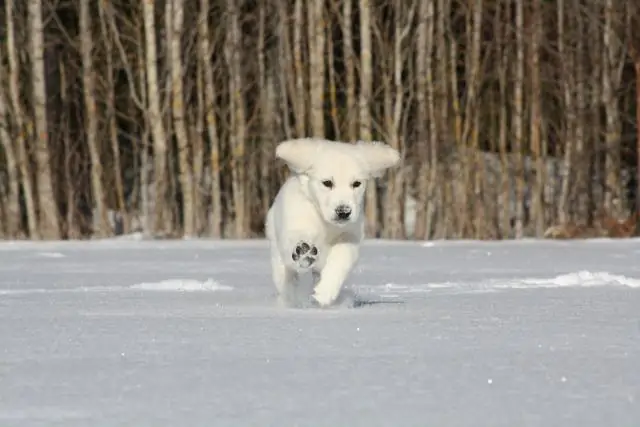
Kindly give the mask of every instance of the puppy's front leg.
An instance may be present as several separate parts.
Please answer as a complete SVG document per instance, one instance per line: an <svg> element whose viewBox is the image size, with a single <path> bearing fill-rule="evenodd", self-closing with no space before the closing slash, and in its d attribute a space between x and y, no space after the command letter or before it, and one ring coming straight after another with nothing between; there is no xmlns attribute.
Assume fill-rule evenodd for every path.
<svg viewBox="0 0 640 427"><path fill-rule="evenodd" d="M331 247L327 256L325 265L322 271L321 277L314 289L313 298L317 301L319 305L325 307L330 305L335 302L340 293L343 284L357 260L359 255L359 249L357 244L346 242L340 242Z"/></svg>

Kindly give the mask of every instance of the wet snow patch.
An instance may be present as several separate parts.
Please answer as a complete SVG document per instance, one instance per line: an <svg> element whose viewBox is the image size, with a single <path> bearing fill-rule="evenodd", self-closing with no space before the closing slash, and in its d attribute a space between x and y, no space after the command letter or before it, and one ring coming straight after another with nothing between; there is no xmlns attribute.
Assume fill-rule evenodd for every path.
<svg viewBox="0 0 640 427"><path fill-rule="evenodd" d="M204 282L191 279L170 279L158 282L148 282L136 284L130 287L131 289L157 291L225 291L229 291L233 290L233 287L220 284L212 279L208 279Z"/></svg>

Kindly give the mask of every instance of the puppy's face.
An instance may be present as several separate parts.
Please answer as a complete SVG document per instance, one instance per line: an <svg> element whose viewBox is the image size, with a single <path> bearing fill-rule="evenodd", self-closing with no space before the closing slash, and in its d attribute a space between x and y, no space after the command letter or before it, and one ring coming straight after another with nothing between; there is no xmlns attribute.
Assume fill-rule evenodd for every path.
<svg viewBox="0 0 640 427"><path fill-rule="evenodd" d="M316 205L325 221L337 226L343 226L357 222L363 213L364 197L368 175L356 159L341 155L334 156L318 159L314 169L308 172L310 194L315 199Z"/></svg>
<svg viewBox="0 0 640 427"><path fill-rule="evenodd" d="M276 149L276 156L284 160L295 173L304 177L308 185L309 194L325 221L338 226L345 226L360 221L363 214L363 202L367 179L381 175L383 171L397 164L400 158L398 151L385 144L358 142L354 144L313 138L301 138L281 142Z"/></svg>

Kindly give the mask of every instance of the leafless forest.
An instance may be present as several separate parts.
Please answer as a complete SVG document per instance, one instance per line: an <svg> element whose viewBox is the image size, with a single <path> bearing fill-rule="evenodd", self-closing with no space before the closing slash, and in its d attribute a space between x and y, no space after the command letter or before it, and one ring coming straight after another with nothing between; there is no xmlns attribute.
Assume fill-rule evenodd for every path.
<svg viewBox="0 0 640 427"><path fill-rule="evenodd" d="M640 4L627 0L147 0L4 0L0 14L0 232L4 238L52 239L101 237L138 231L157 237L201 236L235 238L261 237L265 213L287 171L274 157L274 146L283 139L306 136L343 140L383 140L402 150L403 164L378 180L367 194L367 234L387 238L471 238L496 239L541 236L551 224L591 224L603 215L623 220L637 213L640 76Z"/></svg>

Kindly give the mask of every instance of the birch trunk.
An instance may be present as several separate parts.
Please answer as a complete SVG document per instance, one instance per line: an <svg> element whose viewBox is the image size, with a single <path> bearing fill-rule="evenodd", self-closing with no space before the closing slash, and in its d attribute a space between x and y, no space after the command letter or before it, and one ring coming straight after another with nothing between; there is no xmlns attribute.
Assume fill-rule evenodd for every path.
<svg viewBox="0 0 640 427"><path fill-rule="evenodd" d="M10 238L17 238L20 233L20 215L19 192L19 174L17 157L13 139L8 131L9 127L8 108L4 85L0 85L0 142L3 148L6 161L7 185L7 190L5 210L5 219L4 223L6 235ZM0 82L4 82L6 77L4 65L4 58L0 51Z"/></svg>
<svg viewBox="0 0 640 427"><path fill-rule="evenodd" d="M200 15L198 20L199 42L199 59L202 63L205 89L206 119L207 131L210 143L211 205L211 211L209 225L209 231L211 236L219 239L222 235L222 202L220 176L220 140L218 134L218 126L215 111L217 92L211 63L210 30L208 18L210 5L209 0L200 0Z"/></svg>
<svg viewBox="0 0 640 427"><path fill-rule="evenodd" d="M586 35L584 31L584 20L579 18L577 11L582 7L580 0L574 0L574 9L576 18L577 41L575 49L576 53L574 65L575 65L576 87L576 111L575 136L577 165L574 186L574 190L577 203L576 204L579 217L583 218L587 216L588 204L588 189L587 180L592 178L587 176L588 162L590 161L589 154L586 150L586 127L585 118L587 95L586 93L587 89L585 80L586 76L585 63L585 48L584 39Z"/></svg>
<svg viewBox="0 0 640 427"><path fill-rule="evenodd" d="M325 60L324 62L325 51L324 0L309 0L309 5L307 6L308 18L309 71L310 114L311 131L310 136L321 138L325 137L324 118L324 100L325 78Z"/></svg>
<svg viewBox="0 0 640 427"><path fill-rule="evenodd" d="M524 235L524 203L525 181L522 149L524 141L524 72L525 59L524 54L524 0L517 0L516 5L516 51L514 92L513 96L514 110L513 122L514 130L514 153L516 161L515 173L516 177L515 218L515 238L520 240Z"/></svg>
<svg viewBox="0 0 640 427"><path fill-rule="evenodd" d="M565 224L569 221L569 212L568 208L571 179L571 173L573 166L574 128L575 122L575 113L572 90L573 88L573 83L570 70L573 62L573 58L566 50L565 6L564 0L558 0L557 8L558 18L558 51L562 62L563 92L564 107L566 111L564 138L564 152L563 165L564 173L562 177L561 191L557 206L558 223Z"/></svg>
<svg viewBox="0 0 640 427"><path fill-rule="evenodd" d="M229 15L230 28L227 32L227 39L225 45L225 55L230 73L229 87L230 91L231 127L229 140L231 147L231 167L233 198L233 202L235 213L235 238L245 237L248 227L248 213L246 207L246 179L247 175L245 161L246 118L243 94L243 84L240 51L242 35L240 31L239 12L235 0L227 0L227 7Z"/></svg>
<svg viewBox="0 0 640 427"><path fill-rule="evenodd" d="M509 4L509 0L505 0L501 5L501 9L505 12L497 16L496 31L499 35L498 45L500 50L500 55L498 67L500 99L499 116L499 150L502 168L501 175L501 187L499 203L502 207L502 211L500 225L500 235L504 238L511 236L512 231L511 222L511 196L512 188L511 184L510 163L508 153L508 112L507 108L508 102L508 80L509 58L508 49L509 27L506 23L511 17Z"/></svg>
<svg viewBox="0 0 640 427"><path fill-rule="evenodd" d="M372 141L372 121L371 117L370 106L372 95L373 76L372 59L372 21L370 0L359 0L360 16L360 53L361 57L360 64L360 94L359 99L360 139L364 141ZM366 215L365 234L370 237L376 237L378 230L378 194L376 186L376 182L373 178L367 187L366 194Z"/></svg>
<svg viewBox="0 0 640 427"><path fill-rule="evenodd" d="M190 146L185 119L184 94L182 78L183 72L181 42L184 20L184 0L173 0L171 39L168 42L171 54L172 110L178 149L179 180L181 188L182 198L183 233L185 237L192 237L196 236L194 196L193 173L190 162Z"/></svg>
<svg viewBox="0 0 640 427"><path fill-rule="evenodd" d="M303 0L296 0L294 8L294 35L293 50L295 77L295 81L296 93L294 103L295 121L297 137L306 137L306 122L307 118L306 103L306 98L307 90L305 87L305 69L303 61L303 42L302 38L304 26L303 5Z"/></svg>
<svg viewBox="0 0 640 427"><path fill-rule="evenodd" d="M353 28L352 24L353 14L353 0L343 0L343 23L342 27L343 37L343 45L346 86L346 111L344 115L347 122L347 136L350 141L355 141L357 138L357 129L356 92L355 69L354 64L355 56L355 52L353 44Z"/></svg>
<svg viewBox="0 0 640 427"><path fill-rule="evenodd" d="M204 230L204 226L206 223L206 207L203 201L203 191L202 187L204 174L204 164L205 166L204 152L205 124L204 126L205 111L208 107L205 105L204 96L205 90L204 88L202 60L196 59L196 92L197 104L195 108L195 119L191 122L190 131L190 139L193 144L193 195L194 217L196 234L200 235Z"/></svg>
<svg viewBox="0 0 640 427"><path fill-rule="evenodd" d="M113 43L107 23L107 13L103 2L99 2L99 11L101 30L105 45L106 55L107 76L106 77L107 89L106 114L108 122L109 134L109 138L114 159L114 171L117 206L123 220L123 228L122 233L127 234L130 230L130 219L127 205L125 200L122 167L118 135L116 116L116 99L115 101L116 90L114 78L113 74L114 70L113 63Z"/></svg>
<svg viewBox="0 0 640 427"><path fill-rule="evenodd" d="M154 205L153 233L157 235L166 235L169 231L166 224L167 208L166 200L168 187L167 176L167 157L168 147L159 98L160 89L158 79L157 54L155 27L155 11L154 2L142 1L145 39L145 65L148 105L148 121L153 141L154 183L155 196Z"/></svg>
<svg viewBox="0 0 640 427"><path fill-rule="evenodd" d="M427 85L431 84L429 74L431 70L428 66L432 53L428 48L428 39L432 38L433 24L433 18L428 12L433 9L433 1L421 1L418 16L416 51L416 98L418 118L417 141L418 145L416 166L417 170L416 191L417 195L416 200L417 204L415 226L413 234L414 239L427 239L427 206L430 202L428 195L428 173L430 165L428 161L428 134L427 118L428 114L427 97Z"/></svg>
<svg viewBox="0 0 640 427"><path fill-rule="evenodd" d="M273 73L267 64L267 37L268 15L267 5L259 5L258 63L260 91L260 103L261 135L263 138L260 143L261 147L261 151L259 170L259 182L261 202L261 215L265 218L271 203L271 160L276 141L275 123L276 117L275 111L276 101Z"/></svg>
<svg viewBox="0 0 640 427"><path fill-rule="evenodd" d="M534 185L532 191L532 215L534 223L536 237L542 237L545 230L544 199L545 167L545 155L542 150L543 146L541 130L542 120L542 96L540 62L540 50L542 42L542 28L543 22L541 16L541 0L533 0L532 7L532 21L531 44L529 74L531 78L530 140L532 156L535 163L535 167L536 171Z"/></svg>
<svg viewBox="0 0 640 427"><path fill-rule="evenodd" d="M390 121L388 132L390 139L389 144L398 151L402 152L402 138L401 125L404 112L404 89L403 74L405 70L406 52L404 42L411 32L415 10L415 3L411 5L409 10L403 14L403 1L396 1L394 5L396 18L394 25L395 29L393 63L393 109L387 110L386 114ZM387 237L394 239L405 237L403 218L403 204L404 186L402 170L392 169L388 173L386 196L385 223L385 233Z"/></svg>
<svg viewBox="0 0 640 427"><path fill-rule="evenodd" d="M603 68L602 79L602 94L606 117L605 124L605 194L604 207L607 212L615 216L620 215L621 182L620 177L621 160L620 143L622 128L621 116L618 105L618 100L615 93L619 88L622 66L618 65L624 63L620 53L620 44L615 32L616 16L613 0L605 0L604 11L604 26L603 33L604 51L602 57Z"/></svg>
<svg viewBox="0 0 640 427"><path fill-rule="evenodd" d="M32 97L35 125L35 149L37 168L37 179L39 210L39 222L41 237L48 239L57 240L61 237L58 219L58 211L53 187L48 140L46 79L44 57L44 31L42 17L42 7L41 0L29 0L28 4L29 26L29 51L31 63L31 71Z"/></svg>
<svg viewBox="0 0 640 427"><path fill-rule="evenodd" d="M6 24L6 39L8 66L8 89L10 101L12 107L16 129L17 129L15 137L17 150L17 158L22 184L27 216L28 234L31 239L41 239L38 221L34 188L34 184L32 179L30 163L27 152L26 122L20 94L20 84L21 72L18 59L18 53L16 45L14 19L14 0L5 0Z"/></svg>
<svg viewBox="0 0 640 427"><path fill-rule="evenodd" d="M90 0L80 0L79 26L80 30L80 42L82 61L82 73L84 104L86 112L85 120L87 141L91 162L91 184L97 219L96 228L93 233L98 237L105 237L112 234L107 211L104 188L102 183L103 171L100 151L98 145L98 115L95 98L96 88L94 80L95 73L93 63L93 42L90 6Z"/></svg>

